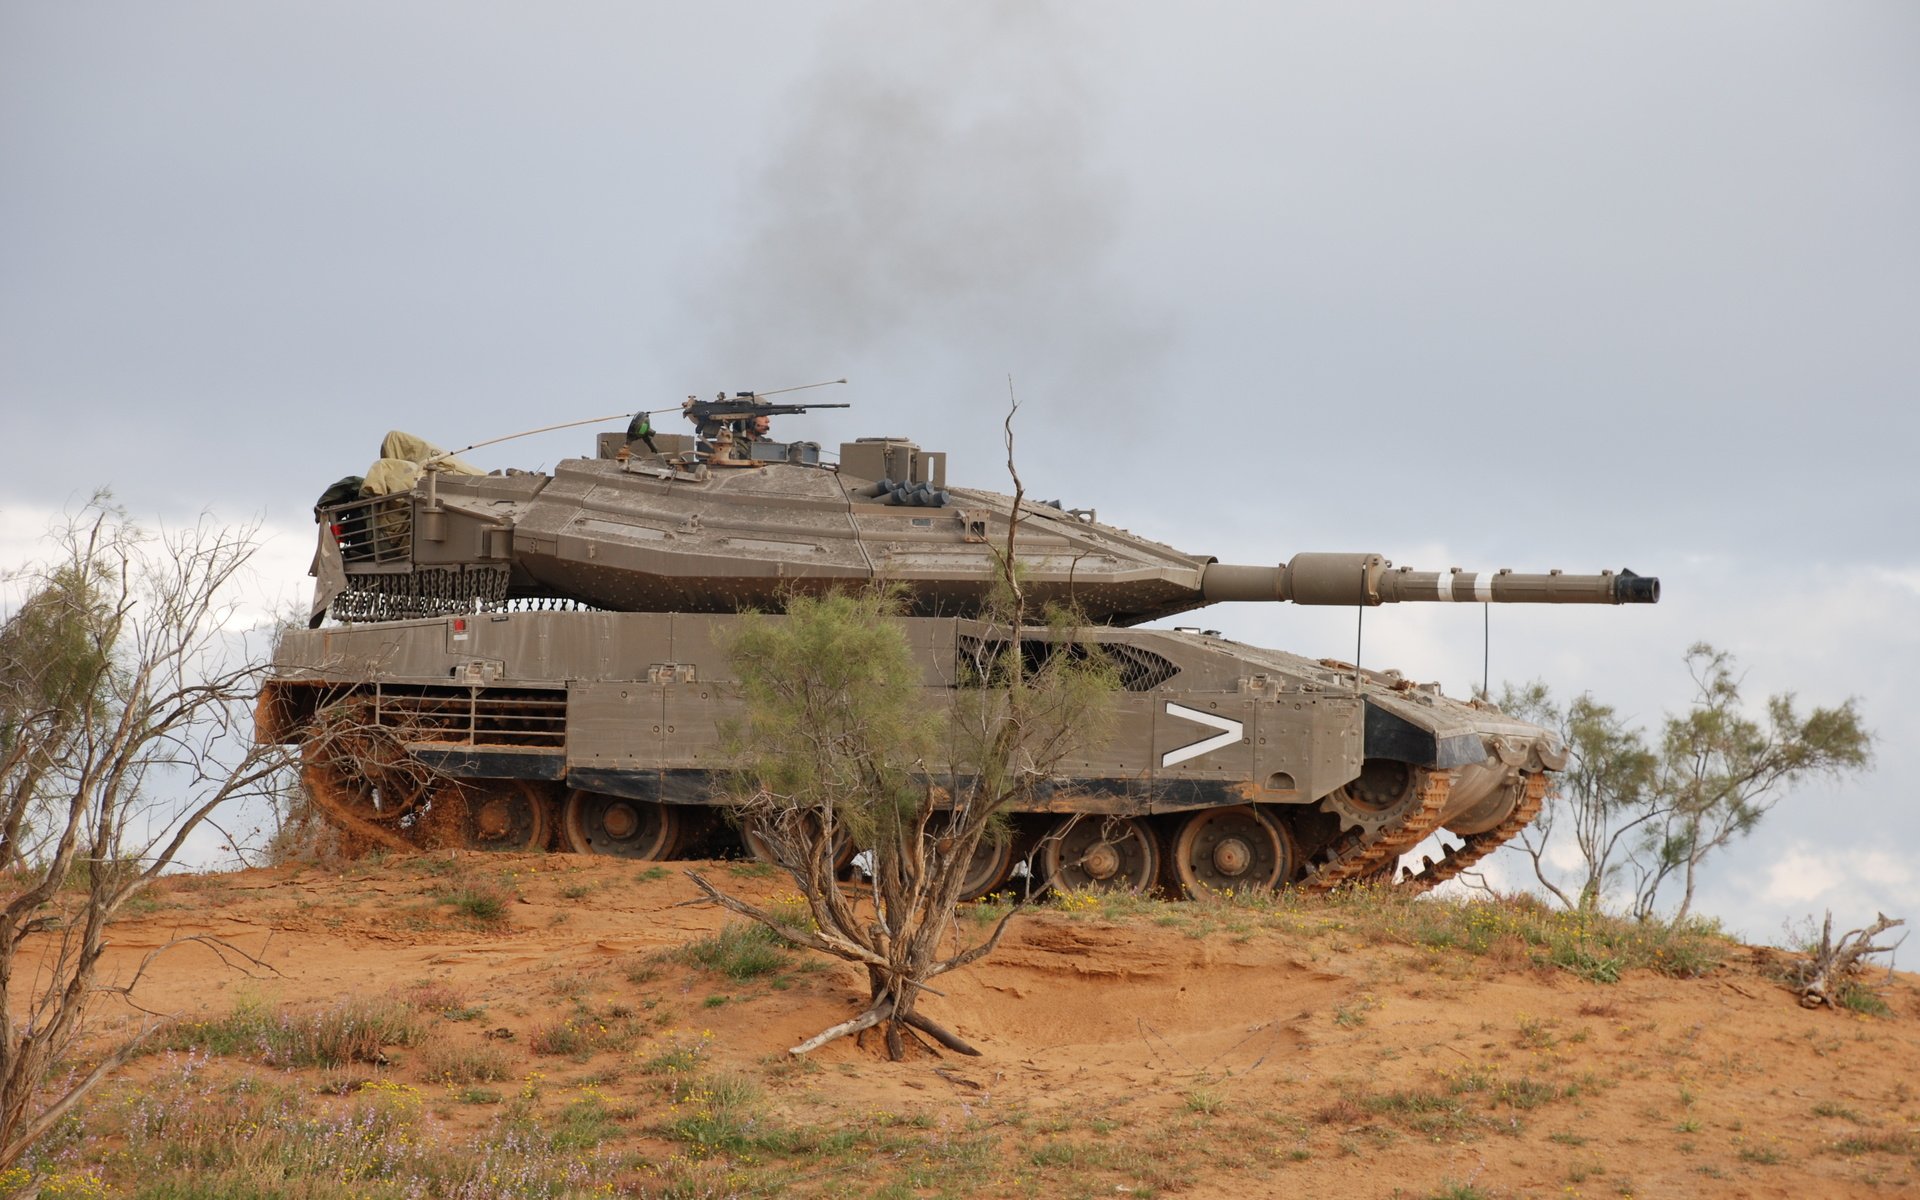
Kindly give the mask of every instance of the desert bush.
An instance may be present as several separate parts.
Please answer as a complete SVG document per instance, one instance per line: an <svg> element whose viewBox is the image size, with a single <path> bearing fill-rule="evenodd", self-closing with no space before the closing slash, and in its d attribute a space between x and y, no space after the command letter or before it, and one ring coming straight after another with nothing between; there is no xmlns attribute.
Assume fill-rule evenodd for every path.
<svg viewBox="0 0 1920 1200"><path fill-rule="evenodd" d="M424 1138L424 1094L407 1084L382 1080L364 1084L344 1097L317 1096L309 1089L246 1078L227 1085L212 1079L201 1056L188 1055L150 1084L134 1090L115 1105L89 1114L97 1137L124 1145L126 1154L113 1156L129 1174L109 1181L112 1194L151 1200L407 1200L422 1197L462 1200L606 1194L626 1160L578 1143L559 1149L579 1123L563 1114L550 1122L528 1114L515 1122L499 1121L466 1140Z"/></svg>
<svg viewBox="0 0 1920 1200"><path fill-rule="evenodd" d="M505 1080L512 1074L512 1058L502 1047L492 1043L457 1045L437 1041L423 1047L418 1056L418 1068L425 1078L456 1085Z"/></svg>
<svg viewBox="0 0 1920 1200"><path fill-rule="evenodd" d="M1892 1010L1867 981L1870 958L1895 951L1900 942L1879 946L1872 939L1906 923L1878 913L1874 923L1845 933L1837 941L1832 935L1832 911L1826 913L1818 938L1812 935L1810 925L1799 945L1805 957L1789 964L1782 981L1795 990L1805 1007L1835 1006L1868 1015L1888 1016Z"/></svg>
<svg viewBox="0 0 1920 1200"><path fill-rule="evenodd" d="M601 1051L629 1049L644 1033L644 1024L633 1013L615 1010L602 1015L583 1009L560 1021L535 1030L528 1038L528 1046L535 1054L583 1059Z"/></svg>
<svg viewBox="0 0 1920 1200"><path fill-rule="evenodd" d="M508 906L516 899L515 891L501 884L482 882L467 882L456 888L440 893L437 898L476 925L486 928L496 927L507 922Z"/></svg>
<svg viewBox="0 0 1920 1200"><path fill-rule="evenodd" d="M166 943L124 977L110 982L99 976L114 920L152 904L144 895L218 809L270 796L287 774L290 748L245 736L262 672L259 639L248 642L231 587L254 551L253 529L223 527L209 519L155 538L139 532L102 492L80 513L49 532L45 560L3 573L10 595L0 599L0 869L10 884L0 911L0 1009L7 1026L0 1043L0 1170L10 1169L79 1107L87 1095L141 1050L150 1026L141 1026L91 1057L86 1071L71 1070L93 1001L107 992L127 997L154 956L184 940L213 946L235 965L251 957L205 933ZM33 940L50 926L60 932L45 944Z"/></svg>
<svg viewBox="0 0 1920 1200"><path fill-rule="evenodd" d="M675 961L720 973L737 982L745 982L775 972L787 964L790 956L777 935L766 925L736 922L729 924L716 934L690 942L673 952L672 957Z"/></svg>
<svg viewBox="0 0 1920 1200"><path fill-rule="evenodd" d="M258 1000L243 1000L228 1016L211 1021L176 1024L158 1042L162 1048L255 1060L277 1067L336 1067L355 1062L376 1063L384 1061L383 1048L389 1045L416 1045L424 1039L427 1025L413 1005L394 999L349 999L329 1008L314 1010L270 1009Z"/></svg>

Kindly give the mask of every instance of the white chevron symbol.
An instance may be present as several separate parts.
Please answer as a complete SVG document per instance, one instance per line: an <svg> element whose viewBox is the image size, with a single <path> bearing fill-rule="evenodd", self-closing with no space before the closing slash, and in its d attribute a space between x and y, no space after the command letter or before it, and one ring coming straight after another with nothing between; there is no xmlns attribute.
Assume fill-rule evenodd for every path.
<svg viewBox="0 0 1920 1200"><path fill-rule="evenodd" d="M1161 762L1163 768L1174 765L1235 743L1242 737L1243 723L1211 713L1200 711L1167 701L1166 713L1224 731L1217 734L1164 753Z"/></svg>

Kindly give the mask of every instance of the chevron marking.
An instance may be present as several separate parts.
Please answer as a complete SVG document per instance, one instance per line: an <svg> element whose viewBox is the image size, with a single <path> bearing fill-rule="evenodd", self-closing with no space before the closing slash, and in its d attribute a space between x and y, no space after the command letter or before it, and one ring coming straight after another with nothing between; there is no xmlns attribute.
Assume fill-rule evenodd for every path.
<svg viewBox="0 0 1920 1200"><path fill-rule="evenodd" d="M1216 734L1169 751L1163 754L1161 761L1162 767L1169 767L1236 743L1241 739L1244 727L1243 723L1213 713L1197 710L1169 701L1166 705L1166 713L1223 731Z"/></svg>

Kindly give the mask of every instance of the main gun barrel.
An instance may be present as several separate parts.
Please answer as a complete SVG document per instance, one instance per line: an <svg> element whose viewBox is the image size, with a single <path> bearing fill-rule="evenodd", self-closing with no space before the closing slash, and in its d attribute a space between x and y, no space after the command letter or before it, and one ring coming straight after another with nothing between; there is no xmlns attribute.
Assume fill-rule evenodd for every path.
<svg viewBox="0 0 1920 1200"><path fill-rule="evenodd" d="M1524 574L1505 569L1491 572L1426 572L1394 567L1380 555L1359 553L1301 553L1280 566L1266 567L1211 563L1204 570L1201 590L1207 602L1247 601L1288 602L1305 605L1371 606L1404 602L1585 603L1656 603L1659 597L1659 580L1626 570L1575 576L1558 572Z"/></svg>

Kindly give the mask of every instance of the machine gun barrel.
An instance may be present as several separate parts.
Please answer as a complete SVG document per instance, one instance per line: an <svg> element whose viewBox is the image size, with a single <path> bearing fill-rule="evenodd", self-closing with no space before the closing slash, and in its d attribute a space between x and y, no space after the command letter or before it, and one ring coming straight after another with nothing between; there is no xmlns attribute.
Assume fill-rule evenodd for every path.
<svg viewBox="0 0 1920 1200"><path fill-rule="evenodd" d="M760 416L797 415L816 409L843 408L852 407L847 403L779 404L760 402L744 397L737 400L715 401L694 401L684 406L687 414L696 420L720 421Z"/></svg>
<svg viewBox="0 0 1920 1200"><path fill-rule="evenodd" d="M1211 563L1203 570L1202 593L1207 602L1232 601L1289 602L1306 605L1369 606L1405 602L1587 603L1656 603L1659 597L1659 580L1626 570L1575 576L1558 572L1523 574L1504 569L1492 572L1425 572L1393 567L1381 555L1352 553L1301 553L1280 566L1266 567Z"/></svg>

